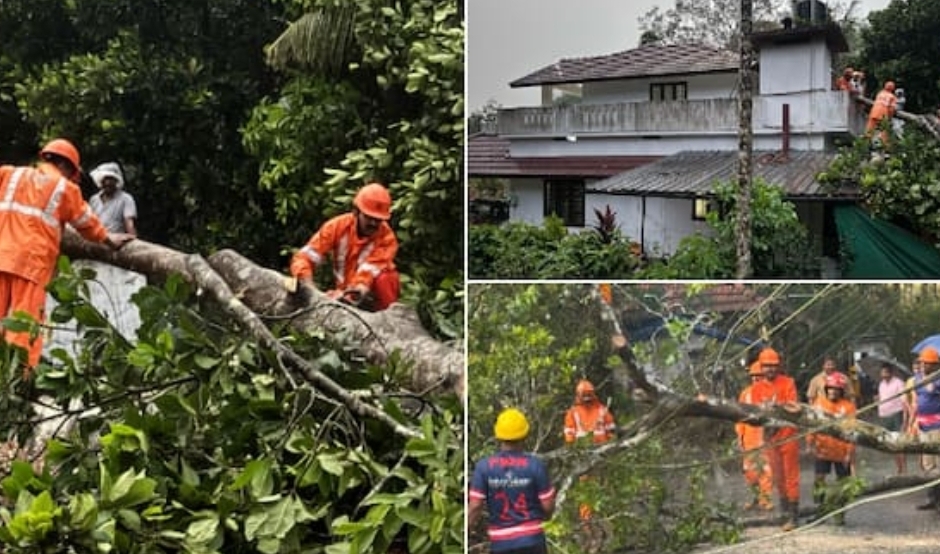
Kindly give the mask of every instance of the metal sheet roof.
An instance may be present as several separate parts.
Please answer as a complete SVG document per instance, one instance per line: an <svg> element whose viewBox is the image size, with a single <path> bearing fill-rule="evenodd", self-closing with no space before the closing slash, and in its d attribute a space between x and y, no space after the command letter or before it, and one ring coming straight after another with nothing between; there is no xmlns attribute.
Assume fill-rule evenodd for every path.
<svg viewBox="0 0 940 554"><path fill-rule="evenodd" d="M563 59L510 83L511 88L547 84L580 83L591 81L673 75L737 71L739 63L738 53L703 45L681 44L677 45L645 45L638 48L606 55L578 58Z"/></svg>
<svg viewBox="0 0 940 554"><path fill-rule="evenodd" d="M685 151L661 159L654 163L589 184L586 189L590 192L651 195L658 196L696 196L709 194L717 181L731 180L736 176L738 151ZM783 188L787 197L830 196L815 179L816 175L826 169L836 156L836 152L802 151L790 151L786 157L781 152L755 151L753 158L753 175ZM840 196L854 196L850 193Z"/></svg>

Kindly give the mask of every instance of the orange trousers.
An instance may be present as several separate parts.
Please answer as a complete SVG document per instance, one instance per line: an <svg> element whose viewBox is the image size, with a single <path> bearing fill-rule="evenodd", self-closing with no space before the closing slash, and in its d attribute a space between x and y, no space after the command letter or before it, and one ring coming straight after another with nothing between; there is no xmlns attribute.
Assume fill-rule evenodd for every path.
<svg viewBox="0 0 940 554"><path fill-rule="evenodd" d="M768 450L746 452L743 457L742 467L745 481L749 488L758 490L759 498L763 501L770 501L773 493L773 476L770 459L770 455Z"/></svg>
<svg viewBox="0 0 940 554"><path fill-rule="evenodd" d="M45 288L31 281L6 272L0 272L0 319L7 317L18 311L26 312L38 321L43 322L46 295ZM42 350L42 332L32 341L28 332L14 332L5 330L3 333L5 342L20 346L28 351L28 367L32 368L38 364Z"/></svg>
<svg viewBox="0 0 940 554"><path fill-rule="evenodd" d="M773 478L779 497L792 502L798 502L800 494L800 479L799 440L791 440L768 449L769 456Z"/></svg>

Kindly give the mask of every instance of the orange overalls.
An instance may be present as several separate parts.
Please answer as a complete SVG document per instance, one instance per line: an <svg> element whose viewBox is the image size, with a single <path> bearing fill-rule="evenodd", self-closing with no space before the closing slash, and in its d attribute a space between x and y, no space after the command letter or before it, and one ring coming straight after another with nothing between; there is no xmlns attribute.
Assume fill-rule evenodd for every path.
<svg viewBox="0 0 940 554"><path fill-rule="evenodd" d="M794 427L781 427L769 439L774 443L779 443L769 449L771 468L777 491L781 499L795 504L799 501L800 472L799 453L799 439L790 439L798 433ZM793 378L779 372L771 382L775 394L772 399L763 399L778 405L797 401L797 390Z"/></svg>
<svg viewBox="0 0 940 554"><path fill-rule="evenodd" d="M331 255L336 290L342 291L360 284L369 288L374 296L373 308L378 311L386 308L398 299L400 284L399 276L394 264L394 260L398 247L397 239L387 222L382 222L378 231L371 237L359 238L356 229L356 216L351 212L329 219L293 257L290 264L290 271L293 276L299 278L311 277L317 267L327 255Z"/></svg>
<svg viewBox="0 0 940 554"><path fill-rule="evenodd" d="M581 403L576 404L566 411L564 433L566 443L573 444L577 439L591 435L593 444L602 444L608 441L613 437L616 426L612 415L605 405L596 400L587 404ZM579 507L579 515L582 520L590 519L592 512L591 506L582 503Z"/></svg>
<svg viewBox="0 0 940 554"><path fill-rule="evenodd" d="M772 495L773 479L769 451L761 448L765 445L764 429L760 426L737 422L735 428L740 447L744 453L742 467L745 481L749 489L756 492L757 504L762 508L767 509L772 508ZM742 404L757 405L773 397L774 393L773 385L762 378L746 387L739 396L738 402Z"/></svg>
<svg viewBox="0 0 940 554"><path fill-rule="evenodd" d="M40 322L44 322L45 290L55 270L63 227L66 222L89 241L102 242L107 238L107 231L84 200L79 186L62 176L52 164L42 163L35 168L29 167L0 166L0 318L22 310ZM4 331L6 342L21 346L28 351L28 367L34 367L39 361L42 349L41 334L31 341L29 332Z"/></svg>
<svg viewBox="0 0 940 554"><path fill-rule="evenodd" d="M894 93L888 91L883 89L877 94L870 112L866 128L866 134L870 137L877 126L886 118L889 122L893 117L897 108L897 98ZM887 144L888 135L886 131L882 131L880 135L883 144Z"/></svg>

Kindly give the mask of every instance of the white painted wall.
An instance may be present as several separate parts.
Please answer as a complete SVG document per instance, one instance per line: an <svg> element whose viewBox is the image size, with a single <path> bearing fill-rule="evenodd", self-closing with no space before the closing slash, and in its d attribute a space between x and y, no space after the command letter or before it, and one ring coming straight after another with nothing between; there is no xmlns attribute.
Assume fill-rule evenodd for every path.
<svg viewBox="0 0 940 554"><path fill-rule="evenodd" d="M736 73L718 73L714 74L655 77L649 78L593 82L583 83L581 104L598 104L628 102L649 102L650 87L651 83L687 83L688 100L720 98L730 98L735 96L733 92L735 88Z"/></svg>
<svg viewBox="0 0 940 554"><path fill-rule="evenodd" d="M544 205L544 180L540 178L511 178L509 182L510 196L512 200L510 210L510 221L519 221L541 226L544 219L543 215Z"/></svg>
<svg viewBox="0 0 940 554"><path fill-rule="evenodd" d="M816 90L831 90L833 79L831 72L831 54L824 39L820 37L810 42L800 44L768 45L761 46L759 79L760 94L767 95Z"/></svg>
<svg viewBox="0 0 940 554"><path fill-rule="evenodd" d="M586 200L587 209L592 215L594 207L603 210L607 204L617 213L617 221L623 233L636 242L642 241L647 254L653 256L669 255L674 253L681 239L698 231L707 231L707 225L702 221L692 220L693 199L687 198L673 198L647 197L644 216L643 198L638 196L599 194L588 194Z"/></svg>
<svg viewBox="0 0 940 554"><path fill-rule="evenodd" d="M510 144L510 156L515 157L533 158L544 157L575 156L667 156L683 151L733 151L738 149L738 139L735 133L714 133L708 134L663 136L655 139L636 136L630 137L580 138L575 142L539 139L512 140ZM820 134L793 133L790 139L790 148L794 150L823 150L825 146L825 137ZM781 148L782 142L781 134L768 132L754 135L754 148L758 150L777 150Z"/></svg>
<svg viewBox="0 0 940 554"><path fill-rule="evenodd" d="M84 260L78 260L72 263L76 270L80 268L90 268L96 272L96 279L89 282L90 299L93 306L99 310L124 337L130 341L136 341L136 332L141 323L137 307L130 299L133 294L146 285L146 278L141 274L99 262ZM62 348L74 356L76 352L75 347L82 337L76 332L76 325L72 321L72 325L60 325L44 343L43 352L47 355L54 348ZM51 297L47 295L46 313L50 314L57 304Z"/></svg>

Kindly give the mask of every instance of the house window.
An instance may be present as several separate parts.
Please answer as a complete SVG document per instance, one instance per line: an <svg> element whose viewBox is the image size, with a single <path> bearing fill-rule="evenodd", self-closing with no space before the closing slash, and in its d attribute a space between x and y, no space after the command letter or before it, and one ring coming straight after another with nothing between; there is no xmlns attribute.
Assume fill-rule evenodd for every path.
<svg viewBox="0 0 940 554"><path fill-rule="evenodd" d="M687 100L687 82L678 82L676 83L652 83L650 86L650 102L672 101Z"/></svg>
<svg viewBox="0 0 940 554"><path fill-rule="evenodd" d="M716 210L717 206L714 200L706 197L698 197L693 200L693 208L692 219L696 221L705 221L708 213Z"/></svg>
<svg viewBox="0 0 940 554"><path fill-rule="evenodd" d="M581 180L551 180L544 183L544 217L554 215L561 218L566 226L573 227L583 227L585 223L585 183Z"/></svg>

